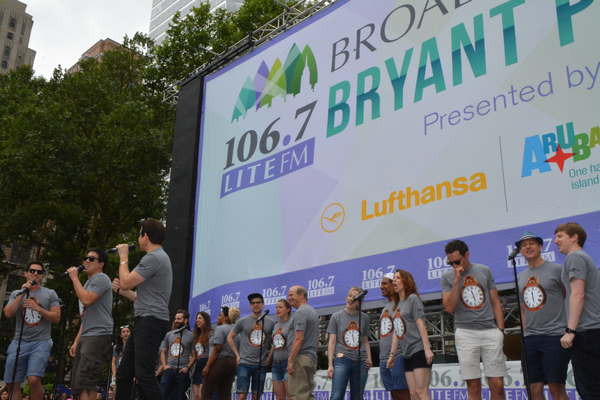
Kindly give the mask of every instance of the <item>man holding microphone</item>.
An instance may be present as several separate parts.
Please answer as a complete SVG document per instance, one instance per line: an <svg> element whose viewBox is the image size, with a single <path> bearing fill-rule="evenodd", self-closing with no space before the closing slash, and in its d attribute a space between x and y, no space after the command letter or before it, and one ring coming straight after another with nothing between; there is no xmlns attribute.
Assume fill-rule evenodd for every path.
<svg viewBox="0 0 600 400"><path fill-rule="evenodd" d="M42 263L38 261L30 261L24 273L26 281L21 290L12 291L8 304L4 309L5 317L10 318L16 317L16 323L15 336L8 349L5 370L4 381L7 385L8 391L12 390L12 400L21 400L21 385L26 375L30 387L32 400L41 400L43 396L42 378L44 374L52 345L50 336L52 323L56 324L60 322L61 311L58 297L55 291L41 286L44 273ZM21 338L21 343L16 374L13 375L19 338ZM30 292L28 297L24 288ZM21 336L21 326L23 328Z"/></svg>

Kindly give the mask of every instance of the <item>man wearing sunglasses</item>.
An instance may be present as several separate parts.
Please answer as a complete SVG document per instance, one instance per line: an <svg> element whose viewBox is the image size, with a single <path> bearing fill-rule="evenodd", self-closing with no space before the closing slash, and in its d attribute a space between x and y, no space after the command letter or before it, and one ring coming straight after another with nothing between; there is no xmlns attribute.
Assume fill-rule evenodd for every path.
<svg viewBox="0 0 600 400"><path fill-rule="evenodd" d="M108 263L108 255L101 249L92 247L84 258L84 272L89 278L83 286L79 279L79 271L75 266L68 269L69 276L73 283L74 289L79 301L81 320L79 332L70 350L70 354L74 359L71 380L72 390L75 395L80 395L80 400L92 400L96 398L96 389L102 366L107 359L111 351L111 344L113 323L112 312L112 297L111 282L107 275L103 273L103 269Z"/></svg>
<svg viewBox="0 0 600 400"><path fill-rule="evenodd" d="M162 390L155 377L155 366L159 347L170 327L170 319L168 307L172 288L172 269L169 257L161 247L165 237L165 229L162 223L153 219L147 219L141 223L141 228L138 236L139 250L147 253L136 267L130 272L128 263L129 247L126 243L116 246L120 257L119 274L120 288L125 291L136 288L137 295L134 306L135 325L125 347L124 353L117 371L116 381L118 389L116 393L116 399L127 400L131 399L133 378L136 377L141 390L148 399L161 400L165 398Z"/></svg>
<svg viewBox="0 0 600 400"><path fill-rule="evenodd" d="M467 384L468 400L481 400L481 382L480 359L483 363L485 375L488 381L491 400L504 399L503 377L508 375L503 352L504 332L504 318L494 278L489 267L481 264L471 263L469 250L467 244L460 240L452 240L445 247L448 264L453 267L442 275L441 284L443 295L443 304L446 311L454 315L456 329L455 342L462 378Z"/></svg>
<svg viewBox="0 0 600 400"><path fill-rule="evenodd" d="M12 400L22 400L20 387L26 376L31 390L31 399L36 400L41 400L43 396L42 380L52 345L50 336L52 323L56 324L60 322L61 311L58 297L55 291L41 286L44 273L42 263L38 261L30 261L24 273L26 280L21 289L12 292L8 303L4 310L5 316L9 318L16 317L16 323L15 336L8 349L5 370L4 381L7 385L8 391L13 390ZM19 357L14 382L12 381L18 343L22 325L23 327ZM24 289L29 289L29 296L25 293L19 294Z"/></svg>

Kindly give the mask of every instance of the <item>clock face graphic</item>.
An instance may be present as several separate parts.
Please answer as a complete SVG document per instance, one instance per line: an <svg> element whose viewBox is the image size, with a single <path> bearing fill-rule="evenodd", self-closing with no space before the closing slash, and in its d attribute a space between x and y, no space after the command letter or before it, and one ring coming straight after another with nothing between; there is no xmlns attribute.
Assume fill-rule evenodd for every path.
<svg viewBox="0 0 600 400"><path fill-rule="evenodd" d="M196 342L195 349L197 354L197 358L199 358L203 355L205 350L203 345L199 342L197 344Z"/></svg>
<svg viewBox="0 0 600 400"><path fill-rule="evenodd" d="M180 338L176 337L173 343L171 344L169 352L170 352L170 356L174 358L179 358L183 353L183 346L181 345Z"/></svg>
<svg viewBox="0 0 600 400"><path fill-rule="evenodd" d="M254 326L253 330L250 332L249 337L250 342L253 346L257 347L261 347L266 341L266 336L267 335L262 332L262 325L258 323L257 322ZM262 336L262 341L261 339Z"/></svg>
<svg viewBox="0 0 600 400"><path fill-rule="evenodd" d="M286 340L283 335L282 333L282 329L281 326L273 336L273 345L275 350L279 350L285 347L286 345Z"/></svg>
<svg viewBox="0 0 600 400"><path fill-rule="evenodd" d="M35 326L41 323L42 321L42 317L40 313L36 311L34 311L29 308L24 308L23 311L23 318L26 325L31 326ZM30 299L34 301L35 303L39 305L39 303L36 297L31 297Z"/></svg>
<svg viewBox="0 0 600 400"><path fill-rule="evenodd" d="M80 318L83 318L84 314L85 316L86 308L81 301L78 301L79 305L79 308Z"/></svg>
<svg viewBox="0 0 600 400"><path fill-rule="evenodd" d="M485 303L485 293L481 285L477 281L474 276L466 276L464 279L464 286L460 292L460 298L463 304L468 308L474 310L480 309Z"/></svg>
<svg viewBox="0 0 600 400"><path fill-rule="evenodd" d="M380 337L383 338L389 336L392 331L393 327L393 322L390 316L389 310L387 308L382 315L381 317L380 324Z"/></svg>
<svg viewBox="0 0 600 400"><path fill-rule="evenodd" d="M358 327L358 323L355 321L350 321L347 328L344 333L343 338L344 343L347 348L355 350L359 348L359 337L360 335Z"/></svg>
<svg viewBox="0 0 600 400"><path fill-rule="evenodd" d="M546 293L542 286L540 285L537 277L529 277L526 286L523 290L523 298L525 307L530 311L536 311L540 309L545 305L546 297Z"/></svg>
<svg viewBox="0 0 600 400"><path fill-rule="evenodd" d="M405 329L405 323L401 315L401 310L402 309L398 308L395 313L393 321L393 323L395 334L400 341L404 338L406 332Z"/></svg>

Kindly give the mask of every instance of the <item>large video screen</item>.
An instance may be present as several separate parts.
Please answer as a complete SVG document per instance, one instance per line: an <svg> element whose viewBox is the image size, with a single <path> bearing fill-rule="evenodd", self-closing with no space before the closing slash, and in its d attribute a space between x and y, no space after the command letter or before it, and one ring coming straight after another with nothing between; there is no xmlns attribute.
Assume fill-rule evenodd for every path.
<svg viewBox="0 0 600 400"><path fill-rule="evenodd" d="M354 285L371 290L365 300L380 300L380 278L399 267L413 273L421 293L441 292L440 277L448 268L443 245L457 237L469 244L471 261L491 266L497 283L513 282L513 270L506 258L525 229L545 238L543 257L560 262L564 259L553 242L554 228L563 222L578 221L590 235L584 249L600 260L600 4L592 1L456 0L430 1L342 0L205 79L201 122L190 311L208 310L215 319L222 306L239 306L243 313L249 312L247 294L260 291L271 306L294 285L302 285L309 291L309 303L318 308L344 304L347 290ZM524 258L517 257L519 273L526 265Z"/></svg>

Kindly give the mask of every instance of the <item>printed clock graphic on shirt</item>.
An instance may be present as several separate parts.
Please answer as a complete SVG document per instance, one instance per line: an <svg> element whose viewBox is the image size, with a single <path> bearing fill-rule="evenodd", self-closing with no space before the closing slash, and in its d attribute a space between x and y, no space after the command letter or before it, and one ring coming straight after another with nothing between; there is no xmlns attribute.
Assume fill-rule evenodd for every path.
<svg viewBox="0 0 600 400"><path fill-rule="evenodd" d="M24 310L23 308L23 316L25 324L29 326L35 326L41 323L42 321L42 317L40 313L36 311L34 311L29 308L25 308ZM38 298L34 297L29 298L35 302L35 303L39 305Z"/></svg>
<svg viewBox="0 0 600 400"><path fill-rule="evenodd" d="M251 344L256 347L260 347L265 343L266 339L266 335L262 331L262 325L258 323L255 323L254 326L253 330L251 331L249 335L249 339ZM262 339L261 341L261 337L262 335Z"/></svg>
<svg viewBox="0 0 600 400"><path fill-rule="evenodd" d="M485 303L485 293L482 286L478 283L475 277L470 275L464 277L464 286L460 292L460 298L463 304L468 308L472 310L476 310L481 308Z"/></svg>
<svg viewBox="0 0 600 400"><path fill-rule="evenodd" d="M390 316L389 310L387 308L382 315L381 317L380 324L380 336L381 338L389 336L393 328L393 322Z"/></svg>
<svg viewBox="0 0 600 400"><path fill-rule="evenodd" d="M395 334L400 341L404 338L406 332L405 327L405 323L402 317L400 308L398 308L395 313L393 321L393 323Z"/></svg>
<svg viewBox="0 0 600 400"><path fill-rule="evenodd" d="M179 358L183 353L183 347L181 343L180 337L176 337L173 343L171 344L170 349L170 356L173 358Z"/></svg>
<svg viewBox="0 0 600 400"><path fill-rule="evenodd" d="M527 283L523 291L523 298L525 306L529 311L536 311L540 309L545 305L546 299L546 293L542 286L539 283L538 278L534 276L528 278Z"/></svg>
<svg viewBox="0 0 600 400"><path fill-rule="evenodd" d="M197 354L197 358L200 358L204 353L204 347L199 341L197 344L196 342L195 349Z"/></svg>
<svg viewBox="0 0 600 400"><path fill-rule="evenodd" d="M275 350L279 350L285 347L286 343L286 341L282 333L282 328L280 327L273 336L273 345Z"/></svg>
<svg viewBox="0 0 600 400"><path fill-rule="evenodd" d="M359 345L359 337L360 335L357 321L350 321L347 328L344 332L343 338L345 346L350 349L354 350L358 349Z"/></svg>

